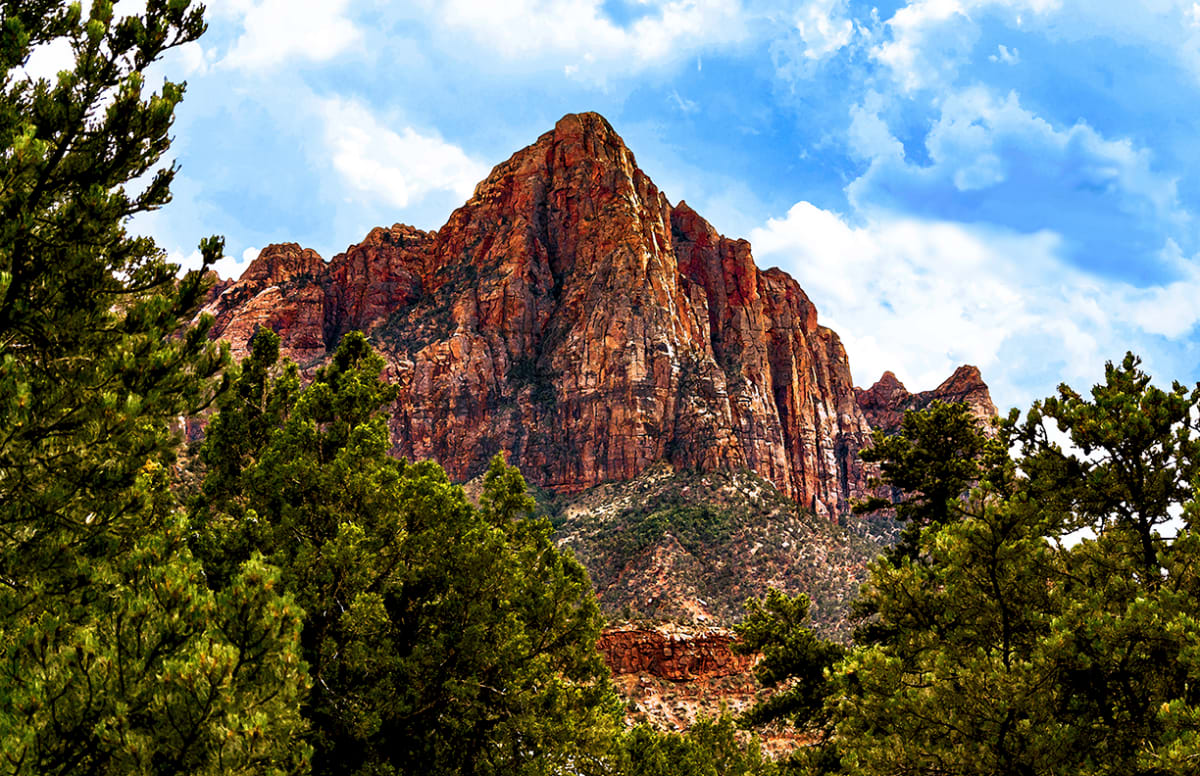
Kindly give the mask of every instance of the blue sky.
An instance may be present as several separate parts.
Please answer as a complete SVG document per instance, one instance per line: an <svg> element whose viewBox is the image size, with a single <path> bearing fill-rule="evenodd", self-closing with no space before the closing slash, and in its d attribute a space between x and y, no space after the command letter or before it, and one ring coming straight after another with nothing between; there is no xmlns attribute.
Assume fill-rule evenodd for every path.
<svg viewBox="0 0 1200 776"><path fill-rule="evenodd" d="M1200 5L1190 0L922 0L862 3L845 0L493 0L213 0L208 35L160 65L163 71L188 81L187 96L177 115L173 153L181 168L171 206L136 223L180 261L188 261L199 238L215 232L227 238L227 275L268 242L297 241L330 257L381 224L438 228L491 167L550 128L563 113L595 109L608 118L671 202L685 199L727 236L750 238L760 267L779 266L795 276L845 343L856 382L868 386L888 367L913 390L931 388L963 361L979 365L1000 406L1024 406L1065 380L1082 389L1100 377L1104 361L1132 349L1162 378L1198 379L1200 308Z"/></svg>

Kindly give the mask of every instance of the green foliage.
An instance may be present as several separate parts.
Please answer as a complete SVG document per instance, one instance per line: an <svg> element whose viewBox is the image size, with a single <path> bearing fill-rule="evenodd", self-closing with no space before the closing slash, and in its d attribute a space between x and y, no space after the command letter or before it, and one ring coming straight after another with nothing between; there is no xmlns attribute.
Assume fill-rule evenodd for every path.
<svg viewBox="0 0 1200 776"><path fill-rule="evenodd" d="M183 1L149 0L144 14L114 19L112 2L94 0L85 19L79 3L24 0L0 5L0 55L6 72L0 105L0 416L0 771L7 773L282 773L302 768L307 751L292 740L302 726L295 707L306 685L298 656L299 611L277 592L275 573L254 556L230 571L227 589L215 595L185 545L186 536L167 482L177 442L170 424L210 402L225 355L207 339L208 322L189 327L203 296L202 272L180 279L151 240L126 233L128 217L166 204L174 167L151 172L168 147L173 110L183 94L183 85L167 81L156 94L145 91L145 69L167 49L195 39L204 29L200 10ZM36 46L69 43L76 61L52 80L32 80L21 71ZM221 255L219 239L200 243L206 263Z"/></svg>
<svg viewBox="0 0 1200 776"><path fill-rule="evenodd" d="M892 553L893 557L907 556L915 559L921 533L928 525L939 526L957 519L962 513L961 498L982 479L1003 477L1007 467L1007 451L997 439L988 437L979 426L967 404L935 401L923 411L905 413L900 431L893 435L875 432L872 446L860 452L863 461L880 463L882 481L903 497L894 504L891 500L875 497L855 506L857 512L868 512L894 506L896 517L907 524Z"/></svg>
<svg viewBox="0 0 1200 776"><path fill-rule="evenodd" d="M1014 414L998 429L997 442L1021 451L1012 465L983 466L972 494L932 518L909 552L877 559L861 596L874 621L872 635L835 666L825 708L834 721L834 734L825 748L827 771L861 774L1194 774L1200 721L1196 626L1200 610L1200 543L1194 530L1194 493L1200 450L1194 438L1200 392L1175 384L1168 392L1152 386L1132 355L1117 366L1107 365L1105 381L1087 399L1063 385L1057 397L1035 403L1022 424ZM884 476L921 487L924 493L955 493L967 475L953 464L902 456L889 460ZM1154 530L1181 511L1184 527L1172 538ZM1050 438L1051 419L1078 449L1064 450ZM905 425L927 435L931 414ZM902 442L890 449L903 454L915 447ZM946 445L943 455L955 456L956 445Z"/></svg>
<svg viewBox="0 0 1200 776"><path fill-rule="evenodd" d="M391 458L385 410L396 390L379 378L384 363L359 332L346 335L332 360L304 390L297 390L294 366L277 367L278 341L262 330L213 423L201 454L209 469L193 516L197 544L215 578L222 578L248 554L259 550L282 569L283 583L306 610L302 642L314 685L304 712L311 723L315 773L509 774L595 771L606 756L618 708L596 643L602 621L587 576L579 564L553 547L549 523L531 517L535 506L520 475L497 458L489 466L478 508L431 462L412 465Z"/></svg>
<svg viewBox="0 0 1200 776"><path fill-rule="evenodd" d="M1016 438L1023 444L1023 466L1029 473L1038 497L1073 518L1067 528L1091 527L1113 538L1152 576L1159 570L1158 555L1165 543L1154 530L1171 518L1170 510L1190 501L1200 472L1200 440L1194 436L1196 419L1190 415L1200 401L1200 385L1190 391L1176 381L1168 392L1151 385L1149 376L1138 369L1140 362L1130 353L1119 367L1107 363L1104 383L1093 388L1090 401L1063 384L1058 396L1035 402ZM1064 430L1082 455L1067 454L1047 437L1045 426L1047 418Z"/></svg>
<svg viewBox="0 0 1200 776"><path fill-rule="evenodd" d="M745 619L734 628L741 640L734 645L735 651L745 654L761 653L761 657L755 667L756 678L764 687L775 688L786 682L786 687L749 711L741 722L750 725L760 725L783 719L800 728L819 730L825 727L824 702L829 692L826 673L845 651L841 646L816 637L811 630L808 616L809 602L807 595L790 596L772 588L763 602L753 598L747 602Z"/></svg>
<svg viewBox="0 0 1200 776"><path fill-rule="evenodd" d="M668 533L675 537L686 550L693 553L700 553L713 544L727 538L733 526L732 514L710 504L697 504L673 504L645 513L631 509L619 518L624 522L624 530L616 536L617 544L616 551L626 558L634 556L660 541Z"/></svg>
<svg viewBox="0 0 1200 776"><path fill-rule="evenodd" d="M639 726L629 731L621 738L617 771L622 776L771 776L779 772L778 766L762 752L756 740L745 744L738 741L735 725L726 714L716 720L701 719L692 726L686 735L660 733L646 726Z"/></svg>
<svg viewBox="0 0 1200 776"><path fill-rule="evenodd" d="M1045 659L1054 650L1046 643L1061 590L1055 583L1052 554L1035 504L1016 498L1010 503L991 504L929 533L920 546L927 562L877 560L863 594L888 637L854 649L836 669L830 709L836 720L842 753L851 773L877 773L908 769L917 773L936 773L940 763L953 763L959 773L1045 773L1065 758L1070 742L1051 697L1057 668Z"/></svg>

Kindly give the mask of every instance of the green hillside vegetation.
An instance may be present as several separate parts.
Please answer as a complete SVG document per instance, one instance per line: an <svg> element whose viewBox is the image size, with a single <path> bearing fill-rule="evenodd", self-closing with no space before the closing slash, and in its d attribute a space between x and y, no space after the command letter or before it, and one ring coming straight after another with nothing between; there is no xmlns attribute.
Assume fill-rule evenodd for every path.
<svg viewBox="0 0 1200 776"><path fill-rule="evenodd" d="M812 601L813 626L826 638L849 640L849 604L866 575L866 562L887 547L887 537L879 533L863 518L851 517L845 527L816 516L779 492L772 484L748 471L719 472L675 471L663 463L624 483L610 483L579 495L558 497L544 502L556 525L559 545L571 548L587 565L606 614L613 618L680 621L696 624L730 624L742 618L747 598L758 596L769 584L793 593L806 591ZM708 621L697 621L696 610L708 611Z"/></svg>

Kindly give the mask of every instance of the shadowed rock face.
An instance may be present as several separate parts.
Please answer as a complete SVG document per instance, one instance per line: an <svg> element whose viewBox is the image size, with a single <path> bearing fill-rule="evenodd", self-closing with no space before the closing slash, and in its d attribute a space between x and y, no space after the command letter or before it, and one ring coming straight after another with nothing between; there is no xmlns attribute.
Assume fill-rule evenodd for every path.
<svg viewBox="0 0 1200 776"><path fill-rule="evenodd" d="M389 361L388 377L401 387L391 426L396 452L411 458L434 458L459 481L478 475L495 452L505 449L531 482L560 493L575 493L605 481L631 479L657 460L703 470L749 467L819 515L837 515L866 490L867 476L856 456L872 430L852 384L845 353L835 332L818 325L816 308L792 278L779 270L759 271L746 241L725 239L682 201L674 207L637 166L633 155L603 117L590 113L566 116L537 142L498 165L440 231L427 233L403 225L374 229L365 240L327 262L294 244L268 246L237 283L222 289L207 308L216 316L215 336L227 338L239 355L258 326L268 326L282 334L284 352L305 367L317 366L347 330L366 330Z"/></svg>

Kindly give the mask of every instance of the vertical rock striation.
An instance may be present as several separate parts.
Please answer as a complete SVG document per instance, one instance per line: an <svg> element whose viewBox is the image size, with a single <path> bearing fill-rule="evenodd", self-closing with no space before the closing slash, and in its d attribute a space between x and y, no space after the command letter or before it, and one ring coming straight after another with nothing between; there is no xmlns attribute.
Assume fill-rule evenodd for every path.
<svg viewBox="0 0 1200 776"><path fill-rule="evenodd" d="M703 470L750 468L820 515L836 516L865 491L867 478L855 453L868 442L871 424L852 383L845 353L836 333L818 324L816 308L793 279L778 269L758 270L747 241L726 239L682 201L674 207L638 167L633 155L603 117L589 113L564 116L553 130L496 167L440 230L426 233L403 225L374 229L363 242L326 262L295 244L272 245L207 308L217 317L215 332L242 353L257 326L279 330L286 353L308 368L321 362L346 330L366 330L389 361L389 378L401 386L390 429L398 454L435 459L457 480L476 476L495 452L505 450L532 483L569 494L606 481L631 479L656 461Z"/></svg>

